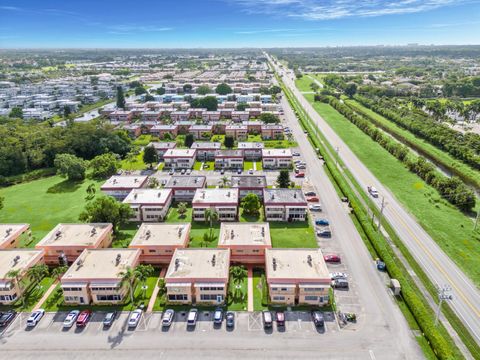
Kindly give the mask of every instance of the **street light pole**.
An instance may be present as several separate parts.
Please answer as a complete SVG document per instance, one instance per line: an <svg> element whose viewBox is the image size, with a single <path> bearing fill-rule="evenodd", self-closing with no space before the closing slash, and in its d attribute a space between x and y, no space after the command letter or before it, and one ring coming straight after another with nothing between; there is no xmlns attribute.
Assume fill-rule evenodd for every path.
<svg viewBox="0 0 480 360"><path fill-rule="evenodd" d="M451 300L454 298L453 297L450 293L451 289L449 285L444 285L442 288L438 287L437 290L439 298L438 308L437 309L435 321L435 326L437 326L441 309L442 302L445 300Z"/></svg>
<svg viewBox="0 0 480 360"><path fill-rule="evenodd" d="M380 212L378 219L377 231L379 231L380 228L383 215L383 212L386 205L384 196L382 196L382 200Z"/></svg>

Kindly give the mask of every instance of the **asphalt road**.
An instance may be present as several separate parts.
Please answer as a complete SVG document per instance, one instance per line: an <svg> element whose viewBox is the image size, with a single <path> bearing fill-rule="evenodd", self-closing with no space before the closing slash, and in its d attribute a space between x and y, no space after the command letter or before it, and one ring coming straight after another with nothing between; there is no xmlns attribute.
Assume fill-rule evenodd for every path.
<svg viewBox="0 0 480 360"><path fill-rule="evenodd" d="M343 260L348 266L348 272L355 278L358 285L355 290L356 302L362 310L364 318L360 320L362 323L356 331L357 336L363 339L367 347L374 347L380 342L390 347L391 351L387 354L394 356L401 355L408 359L421 357L421 352L402 314L393 299L389 290L382 277L375 268L374 263L352 221L345 206L340 200L334 188L324 170L322 164L300 126L286 99L282 98L282 103L285 113L286 125L290 127L297 142L303 159L307 163L306 180L315 187L319 196L322 206L330 221L333 234ZM346 347L351 345L346 341Z"/></svg>
<svg viewBox="0 0 480 360"><path fill-rule="evenodd" d="M480 344L480 292L472 282L440 248L424 229L419 225L414 216L407 212L388 189L381 184L375 177L321 117L301 94L295 86L292 72L282 76L285 84L290 88L308 114L333 147L338 147L340 157L345 165L353 175L358 183L366 190L368 185L376 187L380 195L378 199L373 199L376 205L380 209L383 196L387 205L383 214L413 256L435 285L442 286L447 285L451 287L452 300L447 300L474 337Z"/></svg>

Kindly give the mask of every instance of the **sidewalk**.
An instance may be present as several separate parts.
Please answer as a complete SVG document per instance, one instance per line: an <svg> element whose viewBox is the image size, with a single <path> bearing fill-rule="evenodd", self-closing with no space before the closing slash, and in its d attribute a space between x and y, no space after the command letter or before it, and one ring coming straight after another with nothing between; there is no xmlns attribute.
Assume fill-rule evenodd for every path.
<svg viewBox="0 0 480 360"><path fill-rule="evenodd" d="M247 280L247 282L248 304L247 309L249 312L253 312L254 310L253 290L253 273L252 266L248 266L247 271L248 271Z"/></svg>
<svg viewBox="0 0 480 360"><path fill-rule="evenodd" d="M159 277L159 278L155 284L155 287L153 291L150 299L148 304L146 312L152 312L156 299L158 295L159 290L158 283L159 279L164 278L167 268L165 267L164 266L161 270Z"/></svg>
<svg viewBox="0 0 480 360"><path fill-rule="evenodd" d="M35 311L39 309L40 307L46 300L55 289L57 285L59 282L58 278L57 280L55 280L45 293L44 293L42 297L37 303L32 310L33 311Z"/></svg>

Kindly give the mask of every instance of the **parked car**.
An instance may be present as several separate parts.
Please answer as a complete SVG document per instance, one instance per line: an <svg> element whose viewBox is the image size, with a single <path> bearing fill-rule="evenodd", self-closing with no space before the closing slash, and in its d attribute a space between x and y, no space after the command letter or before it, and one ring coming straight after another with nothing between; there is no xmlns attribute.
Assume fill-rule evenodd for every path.
<svg viewBox="0 0 480 360"><path fill-rule="evenodd" d="M319 202L319 198L316 196L310 196L306 198L307 202Z"/></svg>
<svg viewBox="0 0 480 360"><path fill-rule="evenodd" d="M253 169L249 169L248 173L251 175L254 173Z"/></svg>
<svg viewBox="0 0 480 360"><path fill-rule="evenodd" d="M276 314L276 318L277 326L281 326L281 327L285 326L285 313L282 311L277 311Z"/></svg>
<svg viewBox="0 0 480 360"><path fill-rule="evenodd" d="M312 320L315 326L318 327L324 327L324 317L322 312L318 311L312 311L311 314Z"/></svg>
<svg viewBox="0 0 480 360"><path fill-rule="evenodd" d="M229 312L226 313L226 326L230 328L234 327L235 321L235 317L234 312L229 311Z"/></svg>
<svg viewBox="0 0 480 360"><path fill-rule="evenodd" d="M221 169L220 172L221 176L222 175L225 173L225 169Z"/></svg>
<svg viewBox="0 0 480 360"><path fill-rule="evenodd" d="M331 285L334 288L343 289L347 289L349 288L349 284L347 280L345 279L335 279L337 280L332 280Z"/></svg>
<svg viewBox="0 0 480 360"><path fill-rule="evenodd" d="M329 255L325 255L324 258L325 262L333 263L337 263L341 262L341 257L335 254L327 254Z"/></svg>
<svg viewBox="0 0 480 360"><path fill-rule="evenodd" d="M329 221L326 219L319 219L315 220L315 225L324 226L325 226L329 225Z"/></svg>
<svg viewBox="0 0 480 360"><path fill-rule="evenodd" d="M185 175L186 173L186 169L182 169L181 172L182 175Z"/></svg>
<svg viewBox="0 0 480 360"><path fill-rule="evenodd" d="M380 259L376 259L376 266L378 270L382 271L386 271L386 266L385 262L381 261Z"/></svg>
<svg viewBox="0 0 480 360"><path fill-rule="evenodd" d="M330 276L331 280L343 279L347 279L348 278L348 274L341 272L332 272L334 273L330 273Z"/></svg>
<svg viewBox="0 0 480 360"><path fill-rule="evenodd" d="M190 310L187 317L187 326L189 326L194 327L196 324L198 316L198 310L194 308L192 309L190 309Z"/></svg>
<svg viewBox="0 0 480 360"><path fill-rule="evenodd" d="M294 152L293 151L292 156L300 156L300 153L298 152Z"/></svg>
<svg viewBox="0 0 480 360"><path fill-rule="evenodd" d="M214 312L213 320L215 325L221 325L223 320L223 310L221 308L217 308Z"/></svg>
<svg viewBox="0 0 480 360"><path fill-rule="evenodd" d="M310 211L321 212L322 210L322 208L320 204L311 204L313 205L309 205L309 209Z"/></svg>
<svg viewBox="0 0 480 360"><path fill-rule="evenodd" d="M82 311L81 311L76 321L76 326L79 327L85 327L89 320L90 320L92 313L92 311L90 310L84 310Z"/></svg>
<svg viewBox="0 0 480 360"><path fill-rule="evenodd" d="M303 194L306 196L316 196L316 193L313 191L308 191Z"/></svg>
<svg viewBox="0 0 480 360"><path fill-rule="evenodd" d="M71 328L76 321L80 313L80 311L78 310L71 310L67 315L63 323L63 327L66 328Z"/></svg>
<svg viewBox="0 0 480 360"><path fill-rule="evenodd" d="M135 309L130 315L128 322L128 327L131 328L136 328L141 318L142 314L143 311L140 309Z"/></svg>
<svg viewBox="0 0 480 360"><path fill-rule="evenodd" d="M296 172L294 176L297 178L303 178L305 177L305 173L303 172Z"/></svg>
<svg viewBox="0 0 480 360"><path fill-rule="evenodd" d="M292 162L295 164L300 164L302 161L299 159L297 159Z"/></svg>
<svg viewBox="0 0 480 360"><path fill-rule="evenodd" d="M332 234L330 229L328 228L324 228L326 229L321 229L316 231L317 236L321 237L325 237L326 238L331 237Z"/></svg>
<svg viewBox="0 0 480 360"><path fill-rule="evenodd" d="M302 164L297 164L296 167L296 169L302 170L306 169L306 165Z"/></svg>
<svg viewBox="0 0 480 360"><path fill-rule="evenodd" d="M237 170L237 174L241 174L242 173L242 169L238 168Z"/></svg>
<svg viewBox="0 0 480 360"><path fill-rule="evenodd" d="M272 326L273 320L272 315L270 311L265 310L263 311L262 312L262 316L264 327L265 328L271 328Z"/></svg>
<svg viewBox="0 0 480 360"><path fill-rule="evenodd" d="M103 321L103 325L106 327L110 327L113 323L116 318L117 314L117 311L111 311L106 314Z"/></svg>
<svg viewBox="0 0 480 360"><path fill-rule="evenodd" d="M186 171L186 175L190 175L192 171L191 169L187 169Z"/></svg>
<svg viewBox="0 0 480 360"><path fill-rule="evenodd" d="M174 169L170 169L168 173L169 175L173 175L174 173Z"/></svg>
<svg viewBox="0 0 480 360"><path fill-rule="evenodd" d="M173 309L167 309L164 313L162 319L162 326L164 327L168 327L172 324L174 317L175 313Z"/></svg>
<svg viewBox="0 0 480 360"><path fill-rule="evenodd" d="M14 319L17 313L15 310L10 310L4 313L1 313L0 318L0 327L5 327L9 325Z"/></svg>
<svg viewBox="0 0 480 360"><path fill-rule="evenodd" d="M27 319L26 326L29 327L35 327L45 314L45 310L43 309L39 309L31 313L30 317Z"/></svg>

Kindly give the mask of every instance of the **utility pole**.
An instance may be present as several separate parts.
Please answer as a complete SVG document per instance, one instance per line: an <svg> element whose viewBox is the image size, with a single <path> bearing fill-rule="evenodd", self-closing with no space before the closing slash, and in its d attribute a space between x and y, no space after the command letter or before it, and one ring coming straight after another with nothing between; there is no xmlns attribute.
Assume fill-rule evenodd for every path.
<svg viewBox="0 0 480 360"><path fill-rule="evenodd" d="M377 230L378 232L380 228L383 215L383 212L386 205L385 201L384 196L382 196L382 200L380 212L378 219L378 223Z"/></svg>
<svg viewBox="0 0 480 360"><path fill-rule="evenodd" d="M451 289L449 285L444 285L442 288L438 287L437 290L439 298L438 308L437 309L435 322L435 326L437 326L441 309L442 302L445 300L451 300L454 298L453 297L450 293Z"/></svg>

